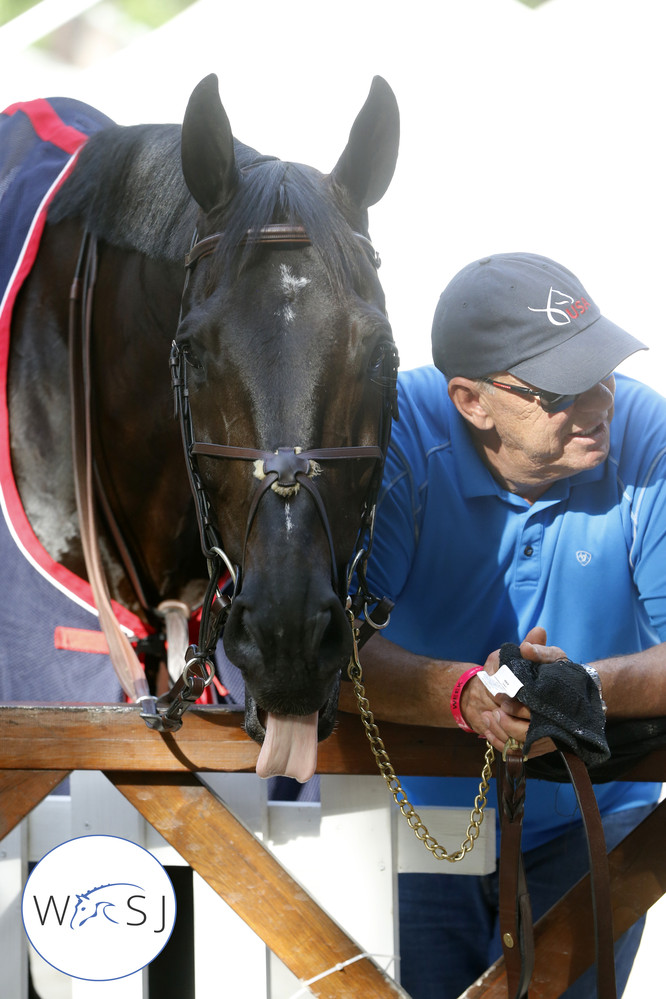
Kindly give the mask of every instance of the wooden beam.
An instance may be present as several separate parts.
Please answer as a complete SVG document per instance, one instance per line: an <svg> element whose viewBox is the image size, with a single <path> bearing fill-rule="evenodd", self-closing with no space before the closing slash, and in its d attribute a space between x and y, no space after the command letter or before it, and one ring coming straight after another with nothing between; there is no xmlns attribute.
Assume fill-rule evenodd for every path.
<svg viewBox="0 0 666 999"><path fill-rule="evenodd" d="M218 707L197 707L186 714L182 728L176 734L159 734L148 729L139 716L140 708L132 705L106 705L0 704L0 769L72 770L107 769L150 771L252 772L255 768L259 747L243 731L241 710ZM454 728L429 728L380 722L379 730L396 772L402 775L480 777L486 743ZM358 715L340 713L334 733L318 746L318 773L375 775L378 771ZM666 748L652 753L620 779L662 781L666 772Z"/></svg>
<svg viewBox="0 0 666 999"><path fill-rule="evenodd" d="M69 770L48 770L36 771L9 769L0 771L0 839L4 838L32 809L68 776Z"/></svg>
<svg viewBox="0 0 666 999"><path fill-rule="evenodd" d="M186 714L182 728L175 734L160 734L148 729L139 716L139 707L122 705L11 705L0 705L0 769L114 769L130 771L172 771L253 772L260 747L242 730L242 712L221 708L195 708ZM485 743L454 728L427 728L381 723L380 731L396 771L401 774L479 776L483 767ZM379 773L359 716L340 713L335 733L319 745L318 773L373 774Z"/></svg>
<svg viewBox="0 0 666 999"><path fill-rule="evenodd" d="M107 772L107 776L148 821L263 940L301 981L307 981L331 969L332 973L309 985L311 993L324 999L340 999L344 996L362 996L366 999L406 996L403 990L367 957L362 957L360 949L291 877L257 839L240 823L212 793L193 776L188 774L145 775Z"/></svg>
<svg viewBox="0 0 666 999"><path fill-rule="evenodd" d="M243 731L241 712L222 708L197 708L188 713L180 732L163 736L146 728L135 705L0 705L0 835L4 835L73 769L112 771L113 782L182 855L263 938L300 979L308 979L359 954L340 928L329 938L328 927L319 922L314 960L308 958L310 920L328 919L275 862L266 866L266 852L218 801L214 806L215 819L209 827L207 802L216 800L188 771L246 772L254 770L259 748ZM592 945L589 879L583 879L535 927L537 958L532 999L555 999L584 969ZM618 936L666 891L666 854L656 848L666 833L666 802L610 854L614 920ZM380 730L398 774L480 776L485 743L455 729L422 728L381 723ZM358 716L340 714L335 733L319 747L318 773L376 774L376 765ZM364 957L321 981L343 983L343 992L322 985L317 995L388 995L385 975ZM505 999L506 982L502 960L465 992L465 999ZM623 779L662 780L666 769L666 750L658 750L636 765ZM298 912L289 931L283 934L285 904ZM193 841L192 829L201 829L206 848ZM254 888L244 891L247 876Z"/></svg>

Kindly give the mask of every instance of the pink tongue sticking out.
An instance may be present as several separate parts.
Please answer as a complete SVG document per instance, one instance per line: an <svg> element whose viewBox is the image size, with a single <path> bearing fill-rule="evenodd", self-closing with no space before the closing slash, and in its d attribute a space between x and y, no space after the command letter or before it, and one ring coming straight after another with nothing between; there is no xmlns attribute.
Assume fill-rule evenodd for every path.
<svg viewBox="0 0 666 999"><path fill-rule="evenodd" d="M266 721L266 733L257 762L256 771L260 777L283 776L292 777L303 784L315 774L317 755L317 737L318 711L308 716L278 715L268 713Z"/></svg>

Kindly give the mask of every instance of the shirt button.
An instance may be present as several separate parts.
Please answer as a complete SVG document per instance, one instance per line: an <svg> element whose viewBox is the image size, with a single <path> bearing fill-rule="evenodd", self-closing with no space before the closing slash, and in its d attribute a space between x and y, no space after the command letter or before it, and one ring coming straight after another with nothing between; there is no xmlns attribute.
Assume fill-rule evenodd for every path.
<svg viewBox="0 0 666 999"><path fill-rule="evenodd" d="M534 554L533 553L534 550L532 546L529 545L524 548L524 554L526 557L530 557Z"/></svg>

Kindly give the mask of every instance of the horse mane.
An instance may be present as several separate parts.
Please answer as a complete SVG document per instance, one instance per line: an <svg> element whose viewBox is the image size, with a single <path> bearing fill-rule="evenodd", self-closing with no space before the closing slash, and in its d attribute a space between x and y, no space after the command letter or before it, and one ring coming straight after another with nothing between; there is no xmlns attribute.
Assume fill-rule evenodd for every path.
<svg viewBox="0 0 666 999"><path fill-rule="evenodd" d="M77 219L96 236L122 249L138 251L150 257L180 263L193 235L200 211L185 184L180 161L180 125L110 126L93 135L81 151L75 170L56 196L49 213L49 221L55 223L69 219ZM223 234L217 253L226 267L244 268L258 248L257 242L245 236L272 222L303 224L335 287L348 281L359 247L341 209L342 192L333 189L324 176L312 167L258 154L254 149L236 141L236 157L240 172L239 187L228 208L219 214L219 227Z"/></svg>
<svg viewBox="0 0 666 999"><path fill-rule="evenodd" d="M185 185L180 165L180 125L114 126L96 132L82 149L74 171L55 198L49 212L49 221L57 223L66 219L77 219L96 236L122 249L137 250L149 256L176 262L182 261L184 243L195 224L196 208Z"/></svg>

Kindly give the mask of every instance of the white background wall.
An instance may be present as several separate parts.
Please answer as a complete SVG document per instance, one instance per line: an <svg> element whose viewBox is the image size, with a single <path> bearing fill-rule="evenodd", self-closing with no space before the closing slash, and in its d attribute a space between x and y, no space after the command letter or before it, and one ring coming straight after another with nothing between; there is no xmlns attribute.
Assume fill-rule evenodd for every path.
<svg viewBox="0 0 666 999"><path fill-rule="evenodd" d="M665 348L661 299L665 211L662 118L666 64L662 51L661 5L654 0L549 0L534 11L516 0L422 0L338 0L328 5L305 0L258 0L239 5L220 0L201 0L168 25L84 71L60 71L3 49L0 31L0 103L58 93L90 101L122 123L180 120L191 89L209 71L219 74L222 98L237 136L267 153L306 162L327 171L334 165L375 73L385 76L396 92L402 115L402 150L393 186L371 215L371 232L384 261L381 273L404 368L430 362L430 322L440 292L452 275L469 261L496 251L530 250L552 256L576 272L606 314L652 347L625 368L660 387Z"/></svg>

